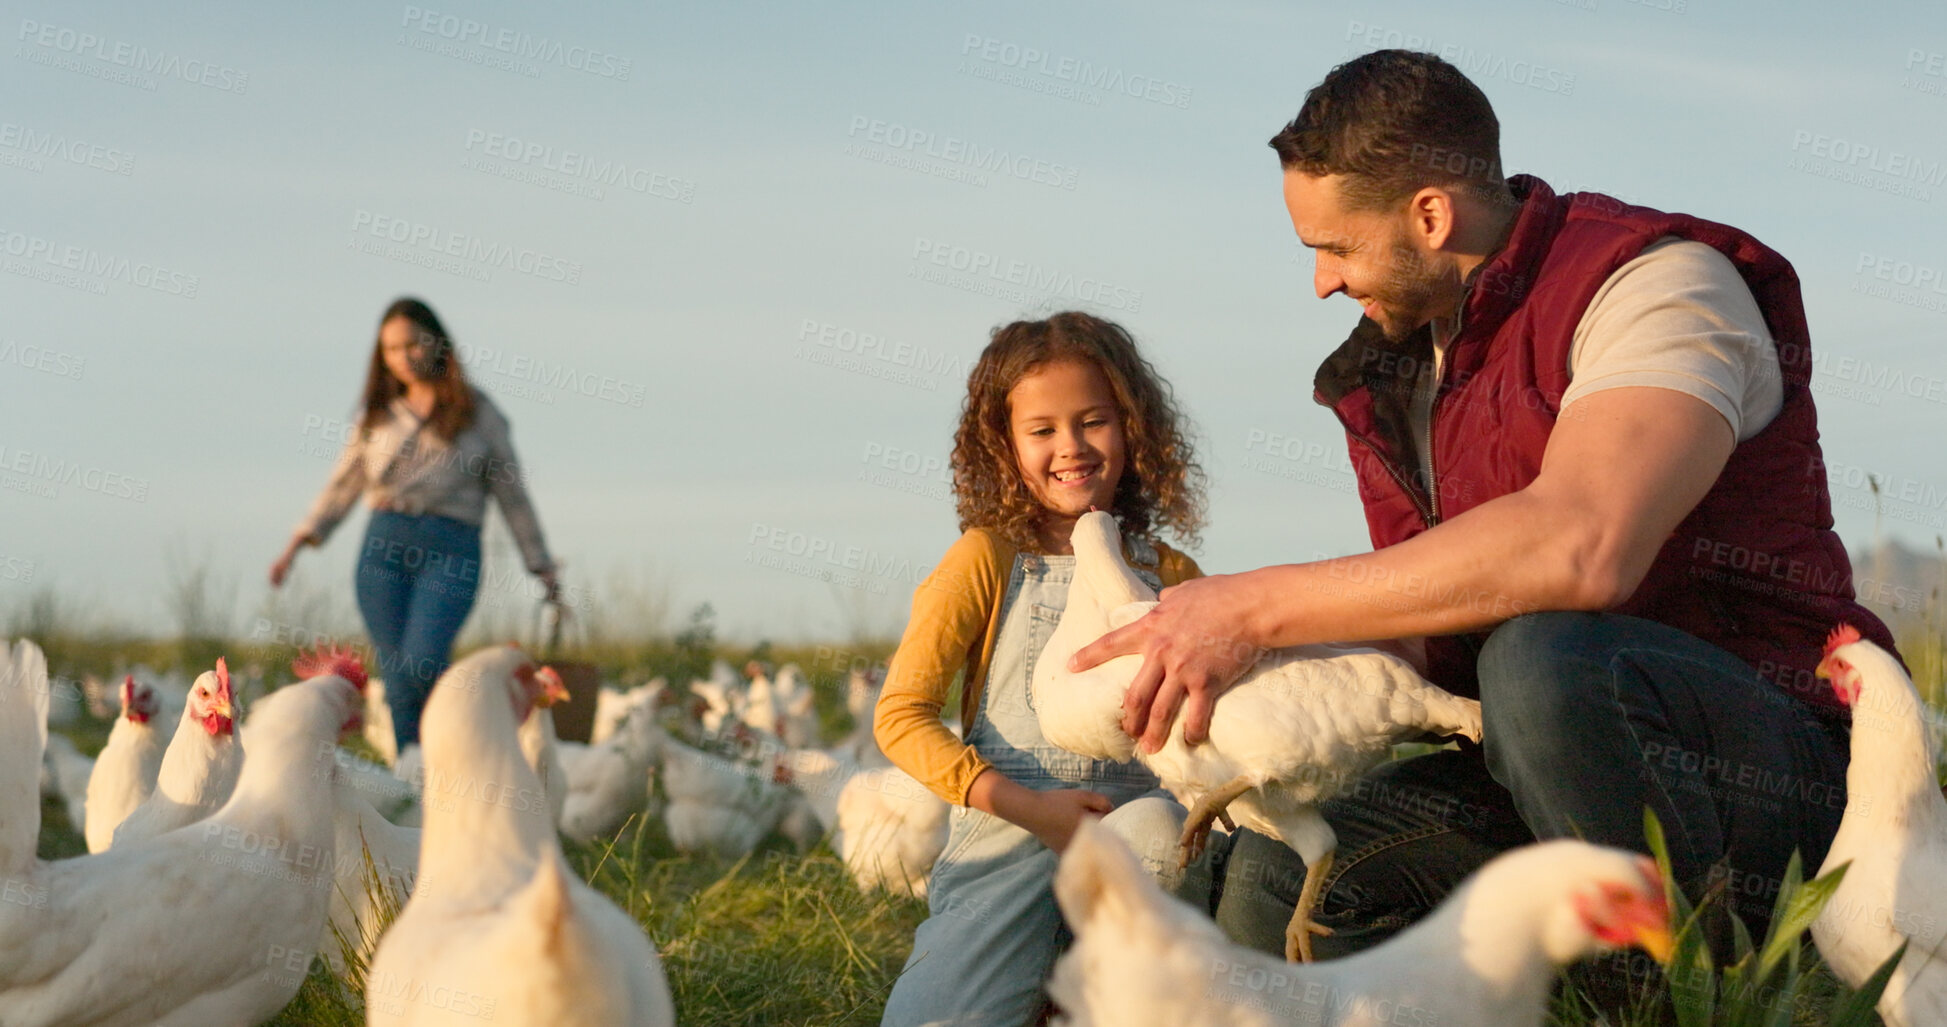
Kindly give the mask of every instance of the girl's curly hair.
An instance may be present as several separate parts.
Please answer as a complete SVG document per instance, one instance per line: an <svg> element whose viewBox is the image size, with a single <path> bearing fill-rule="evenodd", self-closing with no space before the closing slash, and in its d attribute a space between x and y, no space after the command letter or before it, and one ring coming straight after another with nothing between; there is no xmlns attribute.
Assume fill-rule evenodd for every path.
<svg viewBox="0 0 1947 1027"><path fill-rule="evenodd" d="M1045 365L1065 360L1084 361L1096 367L1109 383L1123 430L1126 455L1124 471L1115 488L1112 511L1126 534L1145 536L1162 526L1184 547L1196 548L1204 518L1204 472L1195 460L1187 421L1177 408L1170 387L1138 352L1134 340L1121 325L1071 310L1037 321L1017 321L996 330L971 372L952 457L953 479L961 531L980 525L996 531L1012 544L1031 551L1039 547L1037 525L1046 512L1021 476L1010 432L1009 392L1025 376Z"/></svg>

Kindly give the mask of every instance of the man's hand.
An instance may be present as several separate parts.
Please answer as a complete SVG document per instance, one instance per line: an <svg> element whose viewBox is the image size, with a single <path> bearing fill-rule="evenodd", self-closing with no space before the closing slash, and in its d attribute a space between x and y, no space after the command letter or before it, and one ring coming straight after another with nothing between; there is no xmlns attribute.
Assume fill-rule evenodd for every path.
<svg viewBox="0 0 1947 1027"><path fill-rule="evenodd" d="M1083 671L1119 656L1140 655L1144 661L1124 697L1123 731L1140 739L1143 751L1154 754L1164 745L1178 714L1186 705L1185 740L1193 746L1207 740L1214 702L1258 660L1264 649L1252 636L1251 615L1259 600L1252 576L1244 574L1200 577L1162 591L1158 605L1141 619L1110 632L1077 652L1068 665L1071 671Z"/></svg>

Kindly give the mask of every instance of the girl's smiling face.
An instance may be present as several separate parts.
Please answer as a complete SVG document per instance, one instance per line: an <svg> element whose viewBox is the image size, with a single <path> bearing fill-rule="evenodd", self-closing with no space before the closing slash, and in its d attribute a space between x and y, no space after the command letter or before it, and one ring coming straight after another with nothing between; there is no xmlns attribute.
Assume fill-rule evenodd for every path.
<svg viewBox="0 0 1947 1027"><path fill-rule="evenodd" d="M1041 532L1051 551L1069 552L1068 536L1076 519L1093 509L1110 510L1125 464L1125 443L1122 425L1110 384L1091 362L1069 359L1042 365L1019 379L1008 393L1010 436L1020 475L1049 516Z"/></svg>

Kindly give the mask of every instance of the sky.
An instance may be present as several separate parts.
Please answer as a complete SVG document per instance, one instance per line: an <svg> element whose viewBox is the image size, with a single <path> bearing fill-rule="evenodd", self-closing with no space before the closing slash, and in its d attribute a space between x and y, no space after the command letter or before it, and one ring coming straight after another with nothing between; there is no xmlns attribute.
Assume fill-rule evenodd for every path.
<svg viewBox="0 0 1947 1027"><path fill-rule="evenodd" d="M1312 372L1358 317L1345 297L1320 300L1280 199L1280 171L1266 143L1333 64L1388 45L1437 51L1469 73L1497 108L1508 170L1742 227L1795 263L1812 327L1818 400L1840 534L1855 548L1872 541L1876 479L1885 534L1930 551L1947 518L1947 9L1926 0L1859 5L1712 0L1137 4L989 2L595 4L572 10L482 2L147 5L9 2L0 76L0 615L51 592L84 621L166 635L181 614L174 587L203 569L233 632L346 619L364 514L353 515L274 597L265 572L324 481L352 413L380 311L399 294L425 297L450 328L473 380L506 412L549 541L582 608L667 629L708 600L723 638L821 640L897 633L914 586L958 534L945 466L968 368L994 328L1020 317L1081 308L1123 323L1178 393L1211 483L1201 566L1225 572L1369 548L1336 420L1310 400ZM494 525L477 634L522 622L534 595Z"/></svg>

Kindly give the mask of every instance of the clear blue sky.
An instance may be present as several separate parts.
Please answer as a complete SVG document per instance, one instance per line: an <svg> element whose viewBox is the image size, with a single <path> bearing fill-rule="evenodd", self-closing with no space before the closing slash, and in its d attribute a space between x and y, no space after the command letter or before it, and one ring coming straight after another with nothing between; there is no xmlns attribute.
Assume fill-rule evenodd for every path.
<svg viewBox="0 0 1947 1027"><path fill-rule="evenodd" d="M674 3L577 9L434 0L318 6L10 3L0 73L0 574L0 612L47 584L103 620L165 632L170 560L207 560L235 586L237 631L265 604L264 570L322 482L357 391L379 311L402 292L430 300L512 422L546 531L572 582L660 581L678 612L707 598L732 637L822 638L901 625L913 582L956 535L943 465L967 367L992 328L1025 312L1078 306L1122 320L1172 381L1196 423L1213 485L1202 565L1220 572L1366 547L1334 419L1309 400L1311 372L1357 316L1344 298L1320 302L1279 200L1279 172L1265 142L1330 66L1365 49L1408 44L1447 53L1496 103L1509 169L1742 226L1798 266L1821 363L1816 385L1843 535L1859 546L1873 531L1866 472L1888 483L1887 530L1926 548L1947 522L1947 244L1947 13L1934 1L1856 5L1715 0L1130 4L1078 2ZM300 564L298 584L347 610L361 514ZM796 572L836 570L836 586Z"/></svg>

